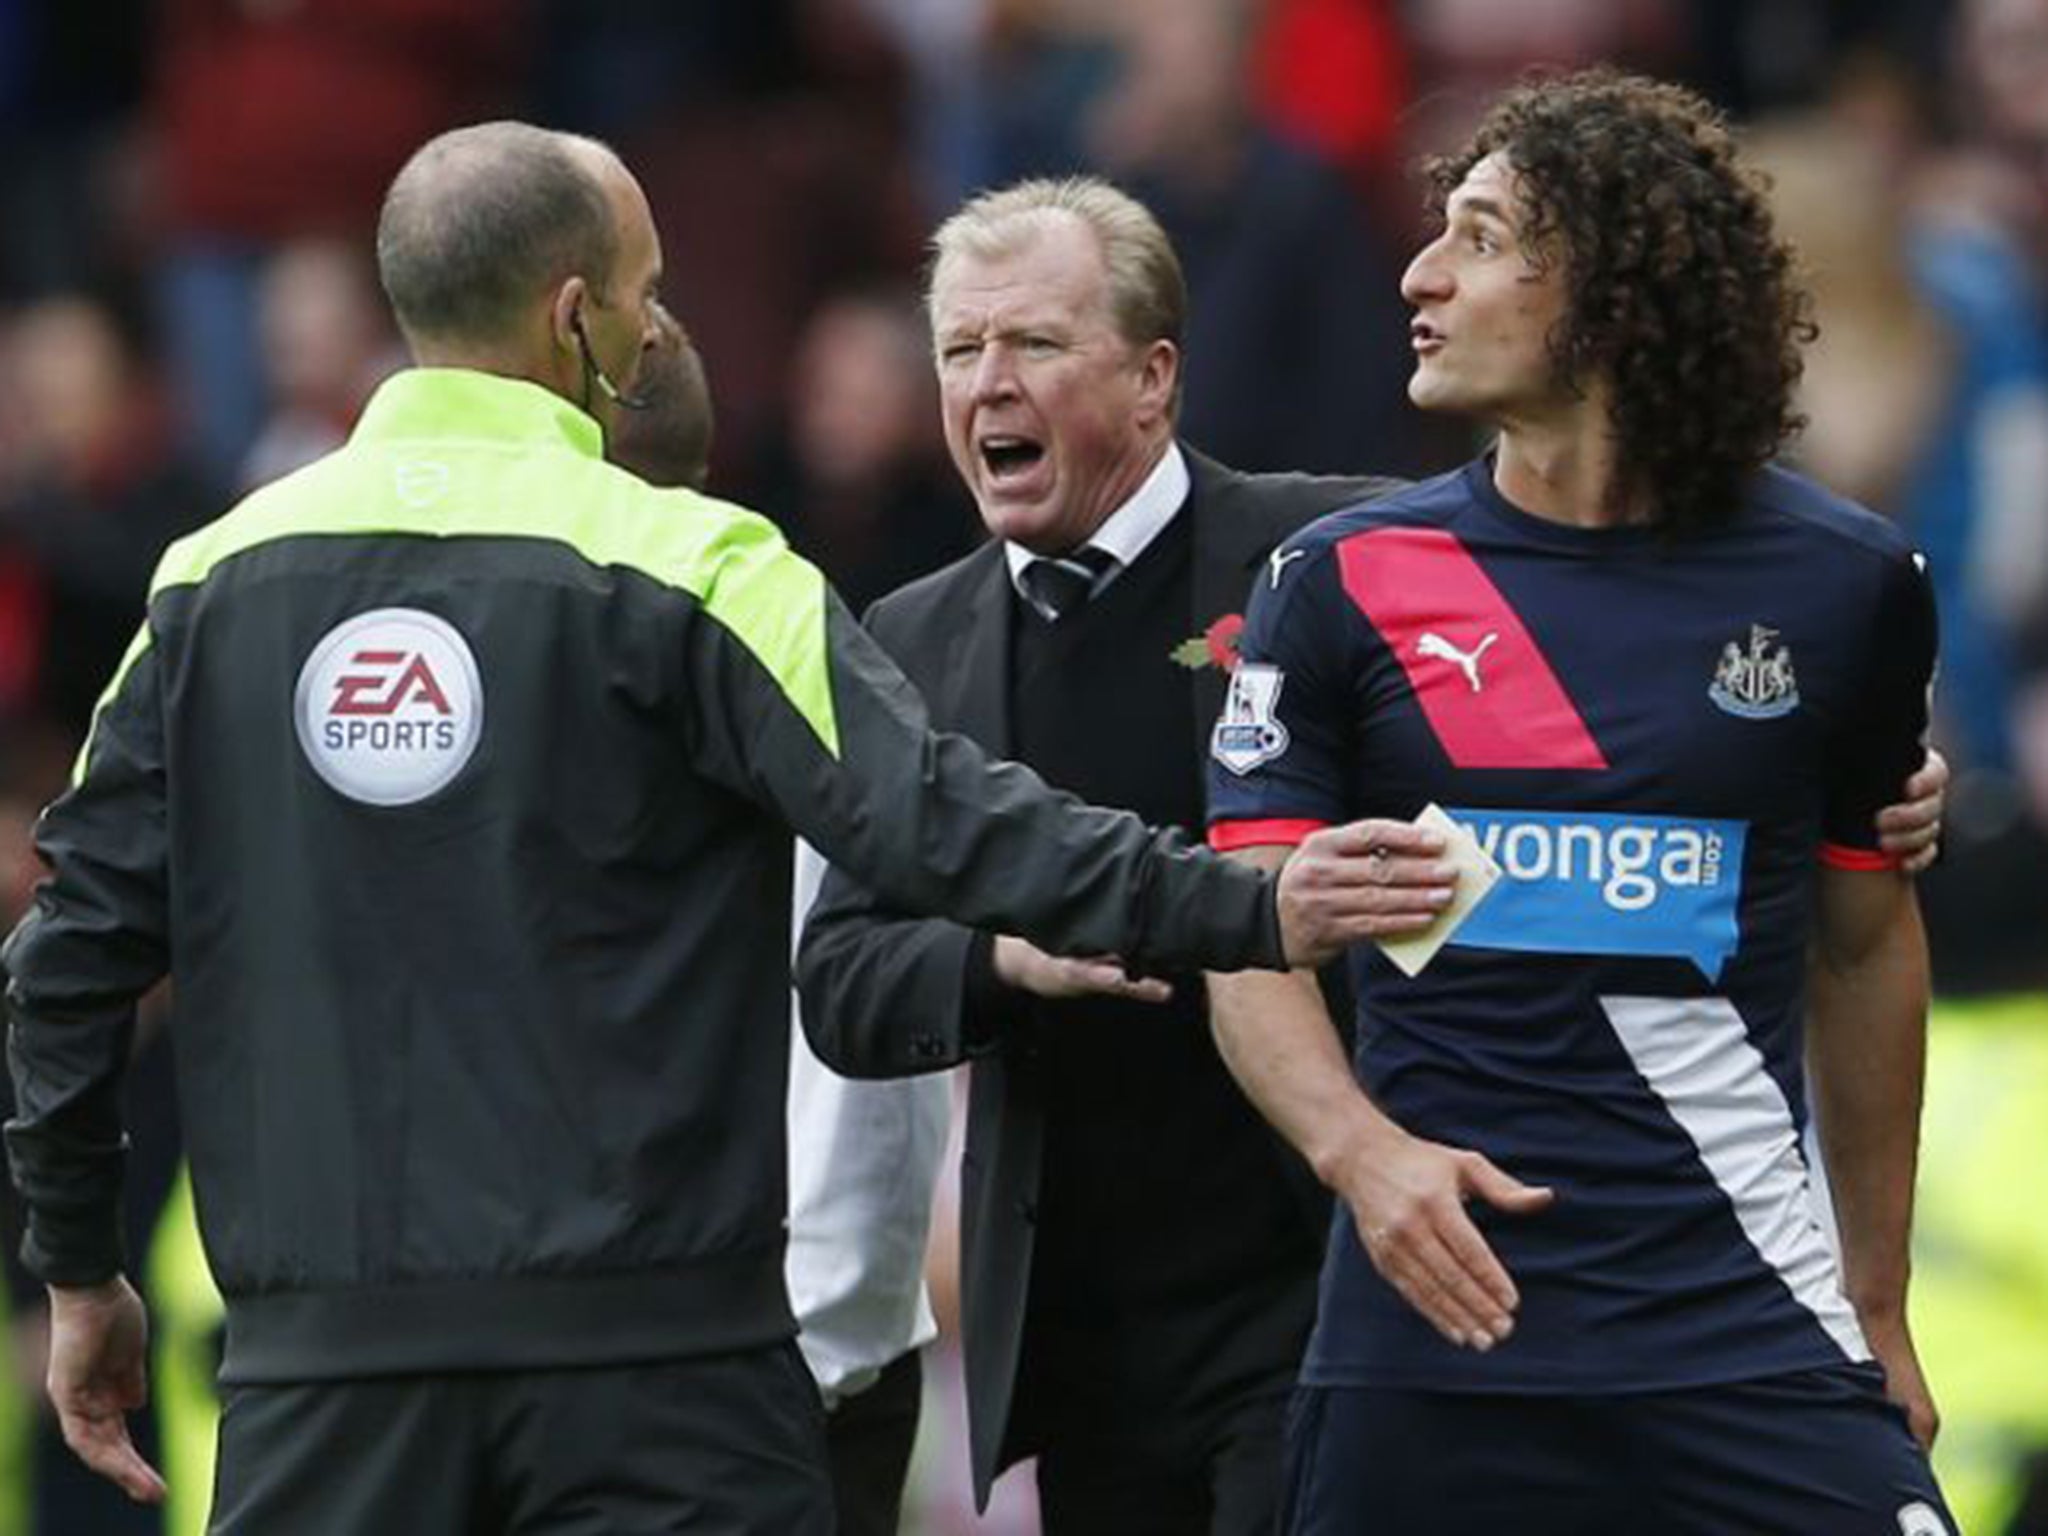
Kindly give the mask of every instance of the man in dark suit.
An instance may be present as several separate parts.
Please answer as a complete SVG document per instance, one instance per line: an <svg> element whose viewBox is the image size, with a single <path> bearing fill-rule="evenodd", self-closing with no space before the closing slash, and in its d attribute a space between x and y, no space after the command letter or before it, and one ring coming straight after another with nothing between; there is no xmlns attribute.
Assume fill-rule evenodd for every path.
<svg viewBox="0 0 2048 1536"><path fill-rule="evenodd" d="M828 1061L877 1076L974 1062L963 1178L962 1309L976 1500L1005 1466L1035 1452L1045 1530L1053 1535L1270 1531L1277 1494L1281 1413L1311 1320L1328 1207L1314 1179L1239 1096L1211 1046L1199 977L1130 978L1114 960L1058 960L1017 939L904 916L833 870L806 927L800 975L807 1026ZM1171 245L1145 208L1104 182L1027 182L975 199L937 232L929 302L949 448L994 537L982 550L881 600L866 622L927 698L935 724L1029 763L1063 788L1165 824L1202 825L1202 772L1246 593L1287 558L1275 546L1307 520L1390 487L1385 480L1238 475L1175 442L1184 287ZM1435 865L1410 827L1384 822L1370 834L1390 850L1383 899L1390 921L1420 897ZM891 1048L887 1023L911 1011L929 1023L904 1050Z"/></svg>

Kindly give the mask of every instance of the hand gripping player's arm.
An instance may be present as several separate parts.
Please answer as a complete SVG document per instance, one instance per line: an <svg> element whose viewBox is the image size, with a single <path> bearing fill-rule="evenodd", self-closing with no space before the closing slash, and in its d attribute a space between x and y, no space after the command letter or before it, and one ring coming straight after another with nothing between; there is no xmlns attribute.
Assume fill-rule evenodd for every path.
<svg viewBox="0 0 2048 1536"><path fill-rule="evenodd" d="M1822 870L1810 984L1807 1054L1819 1132L1841 1239L1845 1289L1868 1343L1885 1371L1889 1396L1905 1410L1916 1438L1931 1447L1940 1422L1907 1325L1909 1244L1923 1079L1929 979L1926 945L1912 884L1894 872Z"/></svg>
<svg viewBox="0 0 2048 1536"><path fill-rule="evenodd" d="M1249 973L1209 976L1212 1027L1223 1059L1245 1092L1349 1209L1362 1242L1377 1271L1451 1343L1484 1351L1509 1337L1519 1299L1515 1285L1463 1208L1474 1197L1515 1215L1541 1211L1552 1199L1551 1191L1522 1184L1477 1153L1426 1141L1406 1133L1375 1106L1352 1073L1312 971ZM1379 878L1391 888L1445 890L1440 839L1402 822L1370 822L1332 831L1387 850ZM1289 855L1283 847L1247 848L1231 856L1272 869ZM1294 862L1315 858L1318 833L1301 845Z"/></svg>
<svg viewBox="0 0 2048 1536"><path fill-rule="evenodd" d="M1903 802L1882 809L1876 819L1882 852L1900 861L1900 867L1909 873L1919 873L1931 867L1939 856L1939 841L1946 789L1951 778L1948 762L1937 749L1927 748L1921 766L1903 783Z"/></svg>

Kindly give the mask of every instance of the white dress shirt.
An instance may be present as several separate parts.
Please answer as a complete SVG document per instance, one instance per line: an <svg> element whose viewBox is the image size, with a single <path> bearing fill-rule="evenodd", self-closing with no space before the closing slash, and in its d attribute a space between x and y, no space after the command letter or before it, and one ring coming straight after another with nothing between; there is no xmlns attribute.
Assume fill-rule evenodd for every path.
<svg viewBox="0 0 2048 1536"><path fill-rule="evenodd" d="M884 1368L937 1334L923 1275L934 1188L948 1133L951 1099L948 1073L896 1080L859 1082L841 1077L816 1059L803 1032L795 997L788 1099L789 1219L786 1282L801 1331L797 1342L828 1406L873 1384ZM818 891L826 862L806 844L797 842L794 886L792 944Z"/></svg>
<svg viewBox="0 0 2048 1536"><path fill-rule="evenodd" d="M1101 582L1102 589L1113 583L1164 530L1185 503L1192 484L1185 459L1177 443L1169 442L1166 453L1133 495L1118 507L1084 542L1084 547L1100 548L1114 557L1118 564ZM1004 554L1013 587L1029 601L1029 595L1021 581L1021 572L1040 556L1014 542L1005 541Z"/></svg>

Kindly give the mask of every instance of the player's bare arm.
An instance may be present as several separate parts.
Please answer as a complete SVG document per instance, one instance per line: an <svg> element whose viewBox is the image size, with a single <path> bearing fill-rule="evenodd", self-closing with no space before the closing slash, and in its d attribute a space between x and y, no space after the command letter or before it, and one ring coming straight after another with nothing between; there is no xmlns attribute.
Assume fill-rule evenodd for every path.
<svg viewBox="0 0 2048 1536"><path fill-rule="evenodd" d="M1868 1342L1885 1370L1889 1394L1907 1411L1915 1437L1931 1446L1939 1421L1911 1339L1906 1316L1911 1215L1922 1094L1929 978L1926 942L1911 882L1889 871L1845 871L1828 868L1821 875L1810 978L1807 1061L1841 1240L1845 1289Z"/></svg>
<svg viewBox="0 0 2048 1536"><path fill-rule="evenodd" d="M1310 969L1284 973L1250 972L1208 977L1212 1025L1220 1052L1241 1087L1350 1209L1374 1266L1447 1340L1484 1351L1509 1336L1519 1297L1512 1280L1465 1213L1464 1201L1476 1196L1512 1213L1532 1213L1549 1204L1551 1193L1515 1182L1481 1155L1412 1137L1381 1112L1358 1085ZM1285 847L1250 847L1230 855L1263 867L1280 868L1290 857Z"/></svg>

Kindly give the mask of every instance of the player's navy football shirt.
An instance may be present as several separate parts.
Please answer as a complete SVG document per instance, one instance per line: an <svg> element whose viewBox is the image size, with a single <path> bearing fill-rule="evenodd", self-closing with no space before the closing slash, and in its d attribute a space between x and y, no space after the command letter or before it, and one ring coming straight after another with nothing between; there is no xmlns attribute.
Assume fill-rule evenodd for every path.
<svg viewBox="0 0 2048 1536"><path fill-rule="evenodd" d="M1881 870L1873 817L1919 763L1934 645L1933 607L1919 560L1894 528L1792 473L1767 470L1729 526L1679 542L1646 528L1582 529L1535 518L1506 503L1485 460L1387 499L1334 514L1289 540L1259 577L1211 756L1211 841L1221 848L1299 840L1311 827L1371 815L1411 818L1433 801L1478 836L1505 874L1429 966L1411 981L1369 945L1355 950L1361 1080L1395 1121L1419 1136L1483 1152L1515 1177L1556 1189L1552 1208L1524 1218L1468 1207L1522 1291L1515 1334L1485 1356L1450 1347L1375 1272L1340 1201L1304 1378L1311 1383L1522 1391L1644 1389L1723 1381L1868 1357L1821 1227L1802 1154L1801 987L1818 862Z"/></svg>

